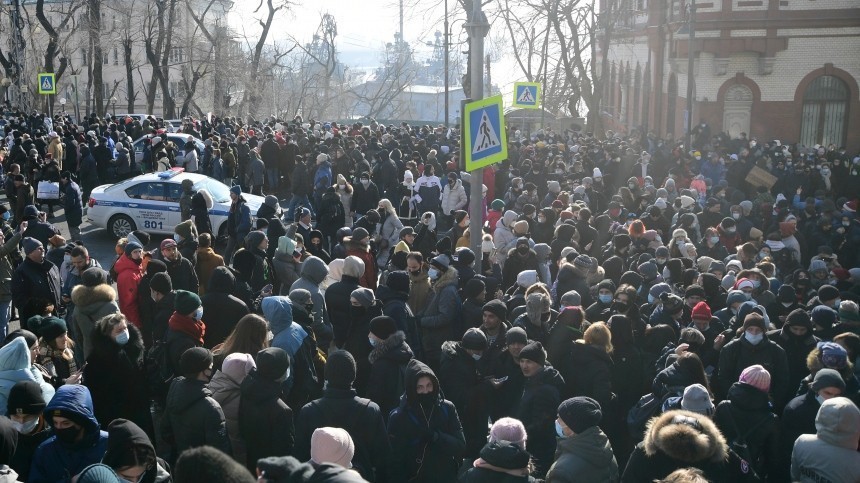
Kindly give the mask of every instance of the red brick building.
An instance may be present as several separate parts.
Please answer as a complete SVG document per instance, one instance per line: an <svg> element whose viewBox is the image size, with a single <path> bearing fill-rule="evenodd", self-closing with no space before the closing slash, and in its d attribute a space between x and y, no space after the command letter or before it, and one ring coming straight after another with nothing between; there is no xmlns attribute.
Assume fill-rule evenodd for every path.
<svg viewBox="0 0 860 483"><path fill-rule="evenodd" d="M697 0L694 18L693 121L705 120L715 133L726 131L734 138L742 132L762 140L780 139L784 142L846 146L852 152L860 149L860 0ZM610 32L608 83L602 111L607 126L626 132L636 128L652 131L661 136L671 133L678 139L685 131L688 52L690 41L686 0L601 0L600 10L606 13L612 1L616 19Z"/></svg>

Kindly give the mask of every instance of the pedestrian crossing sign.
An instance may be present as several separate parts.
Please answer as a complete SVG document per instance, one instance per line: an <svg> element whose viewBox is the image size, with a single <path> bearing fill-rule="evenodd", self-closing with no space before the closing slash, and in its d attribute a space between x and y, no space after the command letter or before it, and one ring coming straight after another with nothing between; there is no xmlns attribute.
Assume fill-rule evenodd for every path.
<svg viewBox="0 0 860 483"><path fill-rule="evenodd" d="M514 99L513 106L518 108L537 109L540 107L540 103L541 87L540 83L522 82L514 83Z"/></svg>
<svg viewBox="0 0 860 483"><path fill-rule="evenodd" d="M50 94L56 94L56 90L55 73L38 73L38 93L43 95Z"/></svg>
<svg viewBox="0 0 860 483"><path fill-rule="evenodd" d="M466 170L470 171L503 161L508 158L507 139L505 131L502 96L499 95L466 104L463 116L463 138Z"/></svg>

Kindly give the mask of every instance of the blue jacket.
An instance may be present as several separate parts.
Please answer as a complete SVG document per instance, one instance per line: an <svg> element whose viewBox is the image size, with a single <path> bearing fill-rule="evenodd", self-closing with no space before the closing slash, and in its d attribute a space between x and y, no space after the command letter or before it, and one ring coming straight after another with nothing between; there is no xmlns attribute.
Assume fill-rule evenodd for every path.
<svg viewBox="0 0 860 483"><path fill-rule="evenodd" d="M329 161L325 161L320 163L314 175L314 192L320 194L324 193L326 189L332 185L332 173L331 164Z"/></svg>
<svg viewBox="0 0 860 483"><path fill-rule="evenodd" d="M55 391L52 385L45 381L41 374L41 371L33 366L30 357L30 351L24 338L18 336L0 349L0 414L6 415L8 398L11 388L18 382L27 380L37 382L41 389L43 399L48 402L54 395Z"/></svg>
<svg viewBox="0 0 860 483"><path fill-rule="evenodd" d="M99 430L99 425L94 415L91 394L85 385L65 385L60 387L45 409L44 414L46 421L51 422L54 411L77 414L84 423L84 436L81 441L70 445L60 441L56 436L51 436L37 448L32 463L29 482L34 483L50 483L71 481L72 477L90 465L101 461L107 449L108 432Z"/></svg>

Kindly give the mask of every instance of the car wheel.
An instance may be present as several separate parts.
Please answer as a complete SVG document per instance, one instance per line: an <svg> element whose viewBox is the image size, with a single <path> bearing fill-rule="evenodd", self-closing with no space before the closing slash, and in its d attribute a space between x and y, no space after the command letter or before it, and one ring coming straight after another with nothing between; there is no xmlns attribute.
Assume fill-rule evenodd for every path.
<svg viewBox="0 0 860 483"><path fill-rule="evenodd" d="M111 217L108 223L108 230L114 237L119 238L125 237L133 231L136 230L136 226L133 220L129 217L125 215L116 215Z"/></svg>

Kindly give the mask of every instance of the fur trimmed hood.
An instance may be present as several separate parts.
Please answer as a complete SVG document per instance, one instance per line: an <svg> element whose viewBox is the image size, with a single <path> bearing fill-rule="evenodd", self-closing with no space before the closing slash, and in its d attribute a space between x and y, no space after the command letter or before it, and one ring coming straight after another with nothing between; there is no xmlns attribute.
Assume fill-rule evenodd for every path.
<svg viewBox="0 0 860 483"><path fill-rule="evenodd" d="M451 265L446 271L441 274L437 280L431 282L431 286L434 292L439 293L444 288L449 285L458 283L459 277L458 271Z"/></svg>
<svg viewBox="0 0 860 483"><path fill-rule="evenodd" d="M728 447L725 439L711 419L699 414L682 410L676 410L667 412L653 419L648 423L643 443L645 454L650 457L662 453L671 458L687 464L692 464L703 461L708 461L716 463L726 460L728 456Z"/></svg>
<svg viewBox="0 0 860 483"><path fill-rule="evenodd" d="M368 356L368 360L372 364L381 359L390 359L396 362L404 364L414 357L411 348L405 342L406 337L404 332L398 330L374 348Z"/></svg>
<svg viewBox="0 0 860 483"><path fill-rule="evenodd" d="M116 301L117 297L115 290L109 285L105 284L101 284L93 287L89 287L82 285L78 285L74 287L71 294L71 298L76 307L82 307L92 305L98 303L108 303Z"/></svg>

